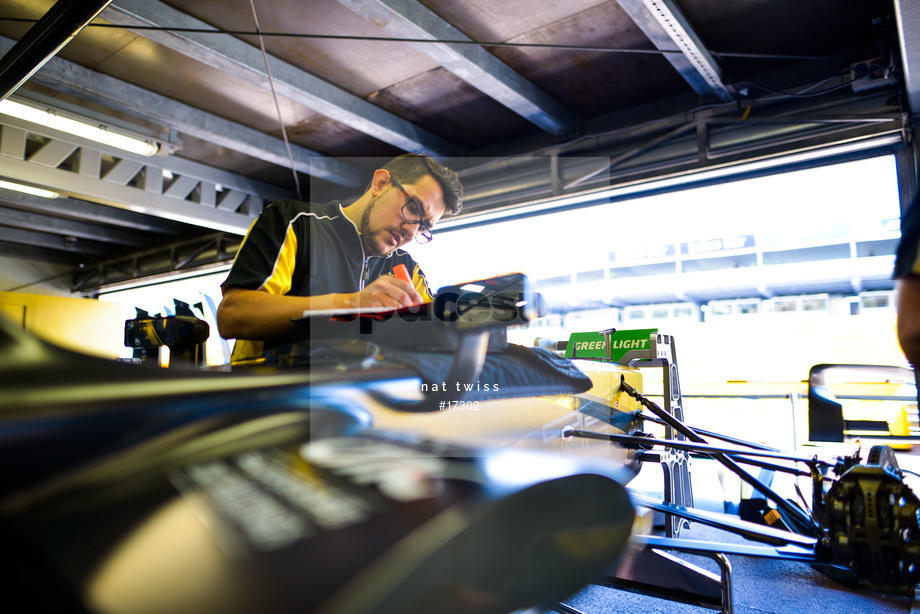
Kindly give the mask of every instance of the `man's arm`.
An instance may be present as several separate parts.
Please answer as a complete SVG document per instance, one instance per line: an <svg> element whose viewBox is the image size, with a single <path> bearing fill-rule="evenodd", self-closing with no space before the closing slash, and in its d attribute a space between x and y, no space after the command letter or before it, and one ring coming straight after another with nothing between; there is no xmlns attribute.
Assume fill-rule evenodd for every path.
<svg viewBox="0 0 920 614"><path fill-rule="evenodd" d="M897 317L897 332L898 340L902 350L910 364L916 368L920 368L920 277L905 277L898 280Z"/></svg>
<svg viewBox="0 0 920 614"><path fill-rule="evenodd" d="M292 333L298 327L291 320L301 318L305 310L318 310L381 307L395 308L406 307L423 301L422 297L410 284L389 275L377 279L360 292L309 296L274 295L262 290L251 290L235 287L226 288L217 312L217 322L220 335L228 339L266 340Z"/></svg>
<svg viewBox="0 0 920 614"><path fill-rule="evenodd" d="M298 327L290 320L302 317L304 311L310 309L331 308L333 299L339 295L329 295L310 297L271 294L265 291L232 287L224 289L223 297L217 311L217 322L220 335L228 339L264 340L279 337L294 331ZM327 307L319 307L324 303Z"/></svg>

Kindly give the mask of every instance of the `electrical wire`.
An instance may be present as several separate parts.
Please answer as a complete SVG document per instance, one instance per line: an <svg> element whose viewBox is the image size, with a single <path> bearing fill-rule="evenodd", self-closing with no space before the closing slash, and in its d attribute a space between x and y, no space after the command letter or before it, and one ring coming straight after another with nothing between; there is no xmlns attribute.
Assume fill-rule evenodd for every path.
<svg viewBox="0 0 920 614"><path fill-rule="evenodd" d="M831 88L815 92L810 91L825 83L852 71L852 59L848 61L849 66L825 79L821 80L798 92L791 92L775 90L754 82L739 82L732 84L736 89L751 87L767 93L785 98L808 98L822 96L845 88L861 80L865 79L875 71L885 67L890 74L894 69L894 60L889 46L884 43L886 39L882 38L863 48L855 57L878 57L882 62L867 62L863 72Z"/></svg>
<svg viewBox="0 0 920 614"><path fill-rule="evenodd" d="M261 33L254 0L250 0L254 23L258 37L268 79L282 135L294 179L295 189L299 199L303 201L303 197L297 172L290 144L285 125L283 120L278 97L276 92L263 37Z"/></svg>
<svg viewBox="0 0 920 614"><path fill-rule="evenodd" d="M755 88L770 94L787 98L809 98L821 96L849 87L855 82L865 78L866 74L847 80L838 85L825 90L810 93L806 90L802 92L785 92L772 89L753 82L744 82L736 84L739 87L746 87ZM825 82L831 79L825 79ZM815 86L813 86L807 89L811 89Z"/></svg>
<svg viewBox="0 0 920 614"><path fill-rule="evenodd" d="M181 33L219 34L237 36L279 37L313 39L378 42L389 42L433 44L468 45L484 47L499 47L551 49L646 55L684 55L682 50L642 49L588 45L575 45L544 43L528 43L497 41L482 41L447 39L407 38L398 38L378 36L317 34L286 32L265 32L256 27L256 31L204 28L132 25L105 23L90 23L86 27L173 32ZM771 54L732 52L721 52L706 50L716 57L747 59L837 61L845 58L840 57L791 54ZM35 19L9 17L0 17L0 21L35 23Z"/></svg>

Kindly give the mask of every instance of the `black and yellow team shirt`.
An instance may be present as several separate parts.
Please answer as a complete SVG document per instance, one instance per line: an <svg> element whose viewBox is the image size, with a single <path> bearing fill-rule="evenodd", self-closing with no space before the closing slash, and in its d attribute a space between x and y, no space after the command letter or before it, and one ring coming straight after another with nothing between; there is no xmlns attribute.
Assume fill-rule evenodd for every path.
<svg viewBox="0 0 920 614"><path fill-rule="evenodd" d="M291 200L282 200L267 206L253 223L246 235L223 286L265 291L279 295L315 296L324 294L357 292L382 275L390 274L394 266L404 263L412 275L413 286L427 300L431 300L431 294L424 275L415 260L406 252L400 249L386 257L366 256L357 226L345 216L340 203L317 204ZM231 361L257 356L263 352L263 341L237 339ZM285 342L274 341L273 345L280 345Z"/></svg>

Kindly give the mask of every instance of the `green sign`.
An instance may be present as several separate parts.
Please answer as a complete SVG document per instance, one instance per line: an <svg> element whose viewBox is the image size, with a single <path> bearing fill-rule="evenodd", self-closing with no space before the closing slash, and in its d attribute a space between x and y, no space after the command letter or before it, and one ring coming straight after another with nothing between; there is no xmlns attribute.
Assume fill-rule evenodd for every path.
<svg viewBox="0 0 920 614"><path fill-rule="evenodd" d="M634 350L650 350L650 336L659 330L654 328L652 329L616 330L608 332L591 332L573 333L568 340L564 356L571 358L609 359L614 362L619 362L627 352ZM608 334L609 336L609 349L608 346Z"/></svg>

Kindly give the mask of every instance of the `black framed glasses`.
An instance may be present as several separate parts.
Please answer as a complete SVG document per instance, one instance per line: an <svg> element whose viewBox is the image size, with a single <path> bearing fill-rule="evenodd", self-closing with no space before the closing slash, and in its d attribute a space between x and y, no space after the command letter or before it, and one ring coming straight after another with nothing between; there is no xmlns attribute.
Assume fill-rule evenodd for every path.
<svg viewBox="0 0 920 614"><path fill-rule="evenodd" d="M405 221L410 224L417 224L419 228L415 238L418 243L422 244L432 241L432 237L431 230L424 220L421 207L418 203L403 187L392 175L390 177L396 187L400 190L407 200L401 210L402 215Z"/></svg>

